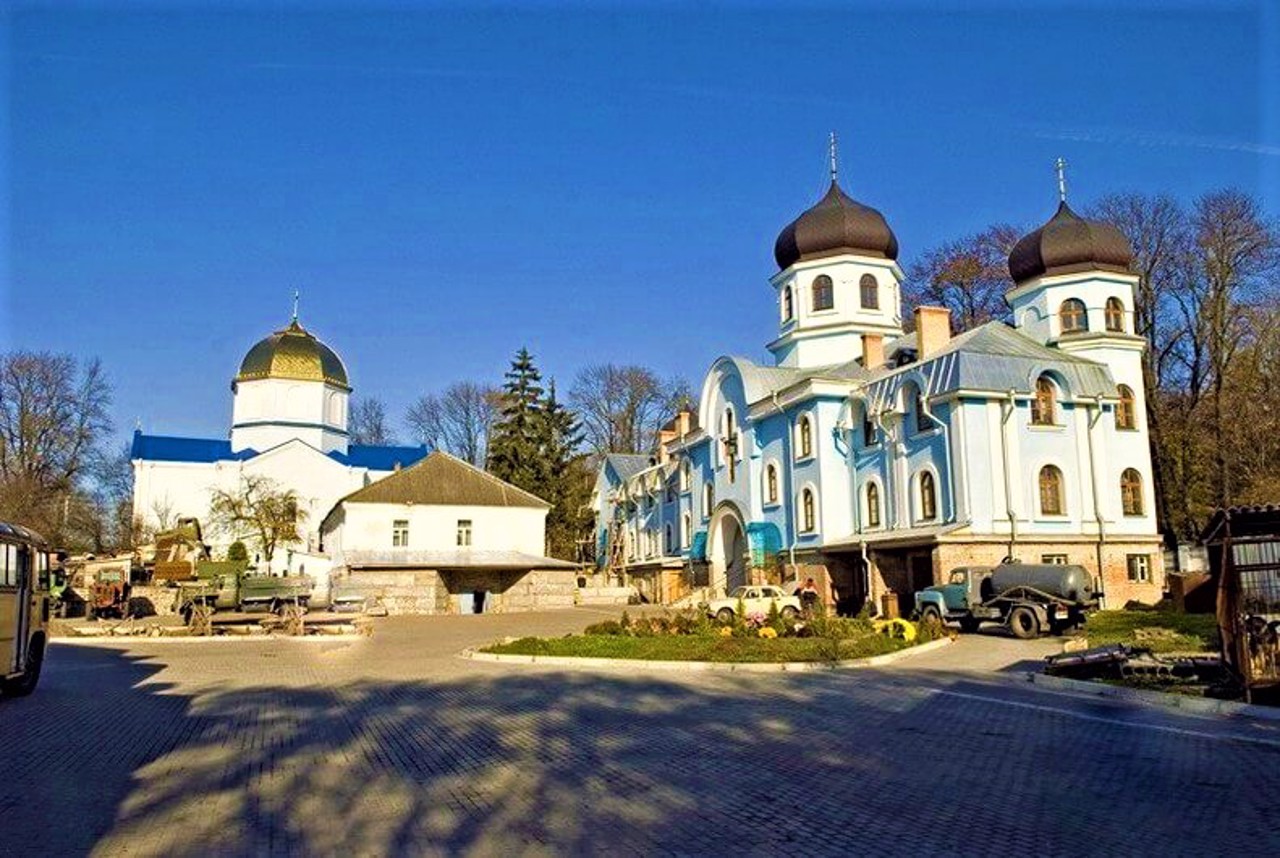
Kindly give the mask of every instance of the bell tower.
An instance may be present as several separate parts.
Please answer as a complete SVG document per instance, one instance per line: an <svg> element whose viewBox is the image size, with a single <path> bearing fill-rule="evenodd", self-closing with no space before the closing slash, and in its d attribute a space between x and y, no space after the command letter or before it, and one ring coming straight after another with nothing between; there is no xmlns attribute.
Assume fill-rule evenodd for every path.
<svg viewBox="0 0 1280 858"><path fill-rule="evenodd" d="M891 338L902 335L901 294L902 271L897 263L898 243L882 213L849 197L839 185L835 133L830 142L830 186L823 198L782 230L775 243L775 260L780 270L770 280L777 296L779 336L767 345L779 366L806 368L850 361L861 356L863 334L871 333Z"/></svg>

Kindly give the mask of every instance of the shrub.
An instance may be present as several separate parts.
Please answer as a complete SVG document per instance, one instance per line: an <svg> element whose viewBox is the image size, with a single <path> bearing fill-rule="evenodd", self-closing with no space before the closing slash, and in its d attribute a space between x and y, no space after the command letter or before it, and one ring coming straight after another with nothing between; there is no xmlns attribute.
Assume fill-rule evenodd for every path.
<svg viewBox="0 0 1280 858"><path fill-rule="evenodd" d="M617 636L623 635L626 633L621 624L617 621L610 620L588 626L584 631L584 635Z"/></svg>
<svg viewBox="0 0 1280 858"><path fill-rule="evenodd" d="M765 639L775 639L779 636L774 628L766 625L758 629L757 633L760 638Z"/></svg>

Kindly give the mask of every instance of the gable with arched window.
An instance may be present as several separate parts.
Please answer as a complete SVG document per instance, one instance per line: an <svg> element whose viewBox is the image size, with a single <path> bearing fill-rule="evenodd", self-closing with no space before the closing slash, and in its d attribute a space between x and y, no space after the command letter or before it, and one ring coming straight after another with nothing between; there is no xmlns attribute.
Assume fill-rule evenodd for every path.
<svg viewBox="0 0 1280 858"><path fill-rule="evenodd" d="M935 477L931 471L923 471L920 475L918 482L918 507L920 521L930 521L937 518L937 493Z"/></svg>
<svg viewBox="0 0 1280 858"><path fill-rule="evenodd" d="M812 285L812 311L822 311L834 309L834 285L831 277L823 273L815 278Z"/></svg>
<svg viewBox="0 0 1280 858"><path fill-rule="evenodd" d="M781 300L781 310L782 320L784 323L792 320L794 316L793 296L792 287L789 285L783 288Z"/></svg>
<svg viewBox="0 0 1280 858"><path fill-rule="evenodd" d="M1118 388L1119 400L1116 407L1115 418L1116 428L1122 430L1135 430L1137 426L1136 421L1135 398L1133 390L1126 385L1120 384Z"/></svg>
<svg viewBox="0 0 1280 858"><path fill-rule="evenodd" d="M813 456L813 428L811 418L807 415L802 415L799 420L797 426L797 459L805 459Z"/></svg>
<svg viewBox="0 0 1280 858"><path fill-rule="evenodd" d="M810 533L816 530L816 498L813 489L805 487L801 494L801 532Z"/></svg>
<svg viewBox="0 0 1280 858"><path fill-rule="evenodd" d="M771 462L766 466L763 490L764 504L776 504L778 501L778 493L779 489L778 478L778 467Z"/></svg>
<svg viewBox="0 0 1280 858"><path fill-rule="evenodd" d="M1056 466L1046 465L1040 469L1038 480L1041 512L1044 515L1065 515L1065 509L1062 472Z"/></svg>
<svg viewBox="0 0 1280 858"><path fill-rule="evenodd" d="M1125 332L1125 315L1124 306L1120 299L1115 297L1107 298L1105 309L1105 322L1106 330L1110 332Z"/></svg>
<svg viewBox="0 0 1280 858"><path fill-rule="evenodd" d="M1078 299L1072 298L1064 301L1060 306L1059 316L1061 332L1065 334L1069 333L1087 331L1088 329L1087 311L1085 303Z"/></svg>
<svg viewBox="0 0 1280 858"><path fill-rule="evenodd" d="M1143 495L1141 474L1135 469L1129 468L1122 471L1121 482L1122 510L1125 516L1142 516L1144 512Z"/></svg>
<svg viewBox="0 0 1280 858"><path fill-rule="evenodd" d="M867 273L860 278L859 284L860 304L863 309L879 309L879 294L878 283L874 275Z"/></svg>
<svg viewBox="0 0 1280 858"><path fill-rule="evenodd" d="M873 481L868 483L865 490L866 510L866 527L872 529L881 527L881 516L880 491L878 483Z"/></svg>
<svg viewBox="0 0 1280 858"><path fill-rule="evenodd" d="M1035 387L1035 395L1031 403L1031 421L1032 425L1049 426L1056 425L1057 399L1057 386L1049 376L1043 375L1037 379Z"/></svg>

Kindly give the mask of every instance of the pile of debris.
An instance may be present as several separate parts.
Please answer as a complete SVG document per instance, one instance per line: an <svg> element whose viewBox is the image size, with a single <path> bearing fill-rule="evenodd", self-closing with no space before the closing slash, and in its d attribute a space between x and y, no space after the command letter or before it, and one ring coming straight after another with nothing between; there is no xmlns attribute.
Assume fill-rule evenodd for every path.
<svg viewBox="0 0 1280 858"><path fill-rule="evenodd" d="M1217 655L1155 655L1149 648L1113 644L1046 657L1045 671L1047 675L1086 680L1108 680L1141 679L1172 683L1205 684L1220 682L1225 676L1221 660Z"/></svg>

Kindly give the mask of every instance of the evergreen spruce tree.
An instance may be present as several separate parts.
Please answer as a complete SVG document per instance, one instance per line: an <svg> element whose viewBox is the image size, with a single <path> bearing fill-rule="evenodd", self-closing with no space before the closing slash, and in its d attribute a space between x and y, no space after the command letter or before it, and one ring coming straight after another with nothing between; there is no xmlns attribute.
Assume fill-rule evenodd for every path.
<svg viewBox="0 0 1280 858"><path fill-rule="evenodd" d="M488 469L493 475L542 497L545 488L539 484L545 473L543 462L545 428L542 416L543 392L540 373L527 349L521 347L505 376L500 419L493 427L488 450Z"/></svg>
<svg viewBox="0 0 1280 858"><path fill-rule="evenodd" d="M590 475L585 466L585 457L579 451L583 438L579 422L575 414L558 401L553 380L542 404L541 417L543 425L544 461L544 498L553 504L547 519L547 538L549 555L563 559L577 560L578 540L588 528L585 508L590 492Z"/></svg>

